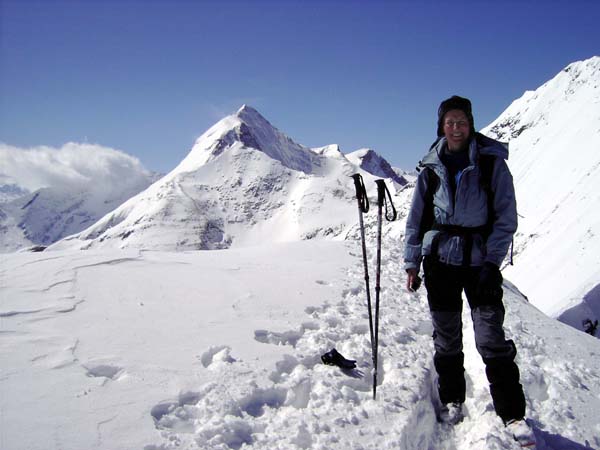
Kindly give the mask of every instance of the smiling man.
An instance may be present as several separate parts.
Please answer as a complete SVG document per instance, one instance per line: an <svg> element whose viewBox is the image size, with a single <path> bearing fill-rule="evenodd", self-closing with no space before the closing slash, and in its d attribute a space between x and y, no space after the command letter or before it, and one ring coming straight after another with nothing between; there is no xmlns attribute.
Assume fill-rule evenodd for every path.
<svg viewBox="0 0 600 450"><path fill-rule="evenodd" d="M464 111L460 110L449 110L444 116L444 122L443 133L447 140L447 147L450 152L458 152L466 149L471 132L470 127L470 123L468 118Z"/></svg>
<svg viewBox="0 0 600 450"><path fill-rule="evenodd" d="M439 420L451 424L462 421L466 392L462 338L462 294L464 290L471 312L477 349L484 361L495 411L522 447L535 448L535 437L525 418L525 399L515 358L517 351L513 341L506 339L503 327L505 311L503 303L502 276L499 268L506 255L517 225L516 202L513 181L506 162L509 150L501 143L475 132L471 103L467 98L454 96L442 102L438 110L438 138L422 161L406 226L404 257L408 290L415 291L420 283L418 272L422 261L429 306L434 329L434 365L438 374Z"/></svg>

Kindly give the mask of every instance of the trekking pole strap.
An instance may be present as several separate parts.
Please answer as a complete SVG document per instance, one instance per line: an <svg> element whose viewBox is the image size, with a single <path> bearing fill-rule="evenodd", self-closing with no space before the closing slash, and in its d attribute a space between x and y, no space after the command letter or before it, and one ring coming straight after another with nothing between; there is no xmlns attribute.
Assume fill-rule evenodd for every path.
<svg viewBox="0 0 600 450"><path fill-rule="evenodd" d="M379 207L385 206L385 217L387 221L394 221L397 217L397 212L395 208L392 200L391 195L383 179L375 180L378 190L378 203Z"/></svg>
<svg viewBox="0 0 600 450"><path fill-rule="evenodd" d="M352 175L354 182L356 193L356 198L357 198L360 210L364 213L367 213L369 210L369 202L363 180L361 174L355 173L357 174Z"/></svg>

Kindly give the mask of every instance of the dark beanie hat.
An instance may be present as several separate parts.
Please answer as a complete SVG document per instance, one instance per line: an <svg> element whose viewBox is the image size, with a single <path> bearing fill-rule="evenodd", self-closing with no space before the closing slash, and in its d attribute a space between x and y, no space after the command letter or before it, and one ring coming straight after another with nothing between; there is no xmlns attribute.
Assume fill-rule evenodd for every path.
<svg viewBox="0 0 600 450"><path fill-rule="evenodd" d="M453 110L460 110L464 112L470 123L470 132L472 136L475 132L474 125L474 121L472 113L472 106L469 99L454 95L456 96L443 100L438 109L438 121L437 136L440 137L444 136L444 117L447 112Z"/></svg>

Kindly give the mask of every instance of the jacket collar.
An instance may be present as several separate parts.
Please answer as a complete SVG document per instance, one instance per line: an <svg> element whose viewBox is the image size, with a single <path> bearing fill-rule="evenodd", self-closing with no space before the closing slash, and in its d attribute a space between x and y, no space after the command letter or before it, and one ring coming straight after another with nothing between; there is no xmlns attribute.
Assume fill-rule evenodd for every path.
<svg viewBox="0 0 600 450"><path fill-rule="evenodd" d="M469 144L469 156L472 166L476 163L479 154L493 155L504 159L508 159L508 144L490 138L480 133L476 132ZM442 164L440 156L446 147L447 142L445 137L440 137L431 145L430 150L420 162L419 166L437 166Z"/></svg>

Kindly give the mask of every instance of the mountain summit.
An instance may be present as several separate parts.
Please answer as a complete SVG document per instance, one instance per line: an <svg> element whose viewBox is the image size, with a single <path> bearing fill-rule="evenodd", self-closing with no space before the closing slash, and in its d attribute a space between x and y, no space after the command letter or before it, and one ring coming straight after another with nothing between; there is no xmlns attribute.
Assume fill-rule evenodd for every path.
<svg viewBox="0 0 600 450"><path fill-rule="evenodd" d="M257 110L244 104L235 114L222 119L196 140L196 142L188 156L183 160L178 169L182 171L191 171L215 159L226 150L232 148L246 148L260 151L274 160L278 161L287 168L308 173L312 170L312 154L310 150L294 142L268 122Z"/></svg>
<svg viewBox="0 0 600 450"><path fill-rule="evenodd" d="M129 200L86 230L59 243L56 247L94 248L99 247L168 250L221 249L235 246L259 245L266 240L278 242L324 237L343 237L356 221L356 211L353 207L354 192L349 175L360 171L367 181L375 177L351 163L335 146L311 149L298 144L274 127L255 109L245 105L234 114L225 117L199 137L187 157L172 171L149 188Z"/></svg>

